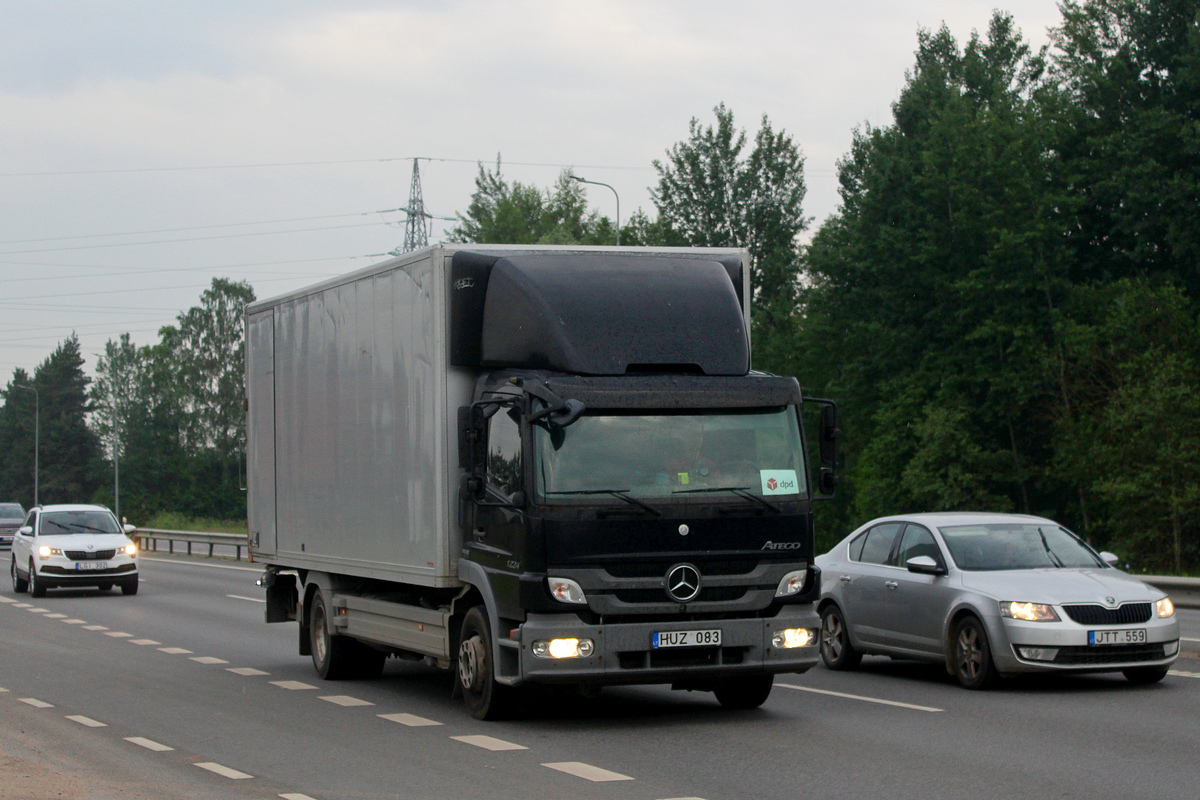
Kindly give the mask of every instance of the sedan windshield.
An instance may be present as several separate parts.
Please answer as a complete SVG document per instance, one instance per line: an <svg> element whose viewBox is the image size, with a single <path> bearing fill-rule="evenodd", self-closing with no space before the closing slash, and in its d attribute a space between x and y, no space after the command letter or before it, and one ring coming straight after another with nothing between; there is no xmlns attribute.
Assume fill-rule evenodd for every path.
<svg viewBox="0 0 1200 800"><path fill-rule="evenodd" d="M798 421L794 408L675 414L587 414L566 428L535 427L537 492L550 499L589 495L616 494L628 497L690 499L709 493L728 493L738 496L796 498L807 494Z"/></svg>
<svg viewBox="0 0 1200 800"><path fill-rule="evenodd" d="M121 533L122 530L110 512L97 510L79 510L75 511L66 511L44 512L40 520L40 534L45 535L54 535L84 533Z"/></svg>
<svg viewBox="0 0 1200 800"><path fill-rule="evenodd" d="M940 530L953 559L960 569L984 571L1053 568L1102 568L1107 566L1088 546L1068 531L1056 525L1016 524L979 524L975 525L942 527Z"/></svg>

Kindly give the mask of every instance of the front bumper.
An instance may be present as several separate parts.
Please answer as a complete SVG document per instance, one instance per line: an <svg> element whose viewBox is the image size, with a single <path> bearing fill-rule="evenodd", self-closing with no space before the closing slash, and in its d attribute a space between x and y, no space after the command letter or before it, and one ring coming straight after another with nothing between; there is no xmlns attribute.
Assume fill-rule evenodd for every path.
<svg viewBox="0 0 1200 800"><path fill-rule="evenodd" d="M997 618L992 621L994 646L992 650L997 669L1003 673L1060 671L1065 672L1107 672L1142 667L1157 667L1171 665L1178 656L1180 635L1177 617L1155 618L1141 624L1088 625L1066 620L1042 623ZM1088 645L1088 631L1120 631L1141 629L1146 631L1146 641L1142 643L1110 645ZM1035 654L1030 649L1043 651Z"/></svg>
<svg viewBox="0 0 1200 800"><path fill-rule="evenodd" d="M35 559L35 567L39 579L47 586L92 585L99 583L116 583L136 577L138 573L136 561L128 556L110 559L106 568L100 569L79 568L79 564L88 562L78 562L59 557L42 560Z"/></svg>
<svg viewBox="0 0 1200 800"><path fill-rule="evenodd" d="M702 684L737 675L791 673L802 673L816 665L819 655L816 632L820 621L811 605L784 606L775 617L692 621L646 622L588 625L573 614L530 614L512 638L499 640L500 659L512 669L500 671L520 674L512 683L587 683L597 685L675 683ZM722 644L718 647L651 648L652 633L720 628ZM534 656L533 642L559 638L591 639L595 650L590 656L558 659ZM774 632L792 628L808 628L814 633L811 645L787 649L772 646Z"/></svg>

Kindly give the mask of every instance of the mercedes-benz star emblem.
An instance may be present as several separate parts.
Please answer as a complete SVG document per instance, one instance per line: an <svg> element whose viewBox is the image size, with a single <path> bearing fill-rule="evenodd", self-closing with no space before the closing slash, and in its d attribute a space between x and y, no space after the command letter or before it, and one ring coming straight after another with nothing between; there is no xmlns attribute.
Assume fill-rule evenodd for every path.
<svg viewBox="0 0 1200 800"><path fill-rule="evenodd" d="M689 564L680 564L671 568L666 575L666 592L674 600L681 603L691 601L698 595L700 588L700 575L697 568Z"/></svg>
<svg viewBox="0 0 1200 800"><path fill-rule="evenodd" d="M686 524L680 524L678 528L678 533L683 536L689 535L690 530L689 526Z"/></svg>

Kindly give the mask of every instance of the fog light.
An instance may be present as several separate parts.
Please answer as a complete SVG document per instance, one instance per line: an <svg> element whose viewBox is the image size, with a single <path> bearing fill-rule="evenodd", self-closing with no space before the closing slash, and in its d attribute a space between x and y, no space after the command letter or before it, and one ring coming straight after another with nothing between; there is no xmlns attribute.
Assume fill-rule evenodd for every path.
<svg viewBox="0 0 1200 800"><path fill-rule="evenodd" d="M1179 650L1179 640L1165 643L1163 647L1164 657L1169 657L1177 654Z"/></svg>
<svg viewBox="0 0 1200 800"><path fill-rule="evenodd" d="M558 659L588 657L594 652L594 643L591 639L564 638L560 639L536 641L532 646L532 652L537 657Z"/></svg>
<svg viewBox="0 0 1200 800"><path fill-rule="evenodd" d="M1058 652L1058 648L1028 647L1017 647L1018 653L1023 659L1033 661L1054 661Z"/></svg>
<svg viewBox="0 0 1200 800"><path fill-rule="evenodd" d="M782 630L774 632L772 638L772 645L776 648L789 649L809 646L815 639L815 631L808 629L800 628Z"/></svg>

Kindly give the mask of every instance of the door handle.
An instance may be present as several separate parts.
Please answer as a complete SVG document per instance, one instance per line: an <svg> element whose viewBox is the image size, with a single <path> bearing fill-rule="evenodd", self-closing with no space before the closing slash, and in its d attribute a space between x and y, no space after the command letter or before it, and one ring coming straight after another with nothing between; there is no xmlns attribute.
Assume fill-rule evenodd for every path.
<svg viewBox="0 0 1200 800"><path fill-rule="evenodd" d="M843 575L838 579L842 582L847 583L852 581L852 577L848 575Z"/></svg>
<svg viewBox="0 0 1200 800"><path fill-rule="evenodd" d="M890 589L894 589L898 588L898 582L894 581L886 581L885 586Z"/></svg>

